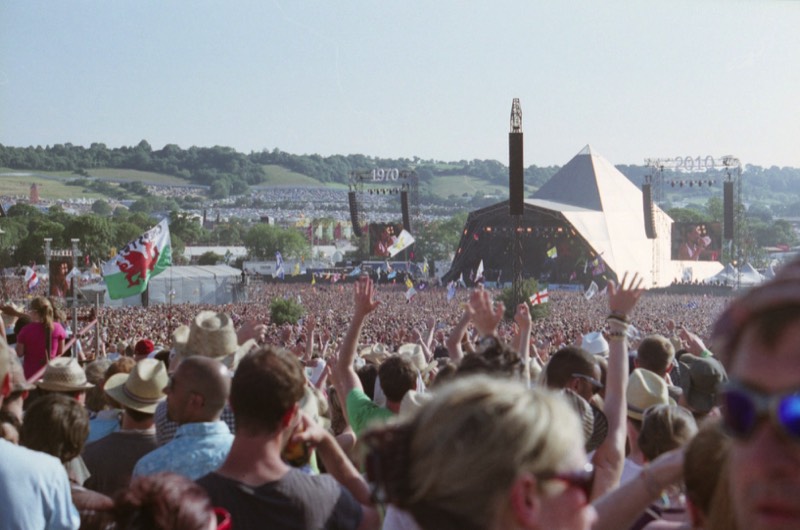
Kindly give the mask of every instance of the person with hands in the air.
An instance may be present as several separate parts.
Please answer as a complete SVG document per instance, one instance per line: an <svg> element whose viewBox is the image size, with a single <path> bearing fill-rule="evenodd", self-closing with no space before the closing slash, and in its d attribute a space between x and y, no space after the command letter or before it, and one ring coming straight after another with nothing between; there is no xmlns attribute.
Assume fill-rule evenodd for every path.
<svg viewBox="0 0 800 530"><path fill-rule="evenodd" d="M365 392L353 365L361 332L367 317L381 304L375 299L376 289L371 278L362 275L355 284L354 293L354 313L349 327L341 345L335 373L337 380L337 391L341 392L346 405L346 414L357 437L370 424L387 420L399 412L400 404L407 391L416 389L417 379L417 371L409 359L399 356L393 356L384 361L378 368L378 377L386 399L386 407L381 407L372 401Z"/></svg>

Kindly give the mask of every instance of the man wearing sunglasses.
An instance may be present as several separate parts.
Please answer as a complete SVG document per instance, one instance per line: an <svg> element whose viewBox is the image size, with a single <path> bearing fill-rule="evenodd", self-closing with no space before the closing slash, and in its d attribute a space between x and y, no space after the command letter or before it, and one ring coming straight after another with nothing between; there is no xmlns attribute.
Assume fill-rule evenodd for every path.
<svg viewBox="0 0 800 530"><path fill-rule="evenodd" d="M712 340L728 370L731 381L722 388L721 399L724 424L734 441L730 456L730 489L739 528L753 530L800 529L800 369L800 260L783 268L774 279L754 289L730 305L716 323Z"/></svg>

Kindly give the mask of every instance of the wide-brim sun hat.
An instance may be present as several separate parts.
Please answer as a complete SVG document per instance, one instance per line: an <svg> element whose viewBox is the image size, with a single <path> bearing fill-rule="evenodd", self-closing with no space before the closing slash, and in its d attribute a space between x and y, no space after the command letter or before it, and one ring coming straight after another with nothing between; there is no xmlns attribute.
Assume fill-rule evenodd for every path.
<svg viewBox="0 0 800 530"><path fill-rule="evenodd" d="M85 390L96 386L88 382L85 372L76 359L71 357L59 357L50 361L47 365L42 378L37 382L36 386L43 390L57 392L72 392Z"/></svg>
<svg viewBox="0 0 800 530"><path fill-rule="evenodd" d="M240 360L258 343L251 339L240 345L232 319L225 313L210 311L201 311L192 321L190 326L181 326L173 332L173 348L180 357L201 356L212 358L221 362L230 369L235 370Z"/></svg>
<svg viewBox="0 0 800 530"><path fill-rule="evenodd" d="M104 390L108 395L123 406L144 413L154 414L158 403L165 398L164 389L169 381L166 365L161 361L154 359L144 359L139 361L130 373L119 373L112 376L105 383Z"/></svg>

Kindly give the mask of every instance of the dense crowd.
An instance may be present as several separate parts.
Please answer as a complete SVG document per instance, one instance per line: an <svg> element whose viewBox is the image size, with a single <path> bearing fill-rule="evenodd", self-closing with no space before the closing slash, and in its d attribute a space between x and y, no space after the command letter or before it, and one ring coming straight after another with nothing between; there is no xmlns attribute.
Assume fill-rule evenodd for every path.
<svg viewBox="0 0 800 530"><path fill-rule="evenodd" d="M245 303L209 306L194 304L80 308L81 323L99 322L81 341L80 355L70 357L67 314L57 301L11 288L17 303L1 306L5 324L0 349L0 514L1 528L205 529L216 528L553 529L752 529L797 528L800 523L800 461L796 358L800 311L800 262L786 267L775 279L738 298L648 293L635 275L588 299L582 293L550 291L545 316L533 319L528 304L519 304L506 321L497 290L461 288L452 297L445 288L428 286L409 300L405 285L375 284L366 275L345 283L307 285L252 282ZM269 311L273 299L295 299L305 310L296 324L276 324Z"/></svg>

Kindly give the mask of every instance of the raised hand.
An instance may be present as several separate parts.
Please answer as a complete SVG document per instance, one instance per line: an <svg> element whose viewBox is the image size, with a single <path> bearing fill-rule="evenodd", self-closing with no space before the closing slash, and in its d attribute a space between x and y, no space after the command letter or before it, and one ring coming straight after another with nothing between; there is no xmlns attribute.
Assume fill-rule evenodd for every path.
<svg viewBox="0 0 800 530"><path fill-rule="evenodd" d="M643 279L638 276L636 272L630 282L627 282L627 271L623 276L622 280L618 286L613 282L609 282L608 289L609 309L612 314L629 316L645 289L642 287Z"/></svg>
<svg viewBox="0 0 800 530"><path fill-rule="evenodd" d="M372 279L362 275L355 284L354 294L355 310L355 315L359 317L364 317L376 309L381 303L374 299L376 291Z"/></svg>
<svg viewBox="0 0 800 530"><path fill-rule="evenodd" d="M496 334L497 328L505 310L504 304L500 302L495 305L490 294L486 291L482 289L477 289L472 292L467 308L469 312L471 319L479 333L483 336Z"/></svg>

